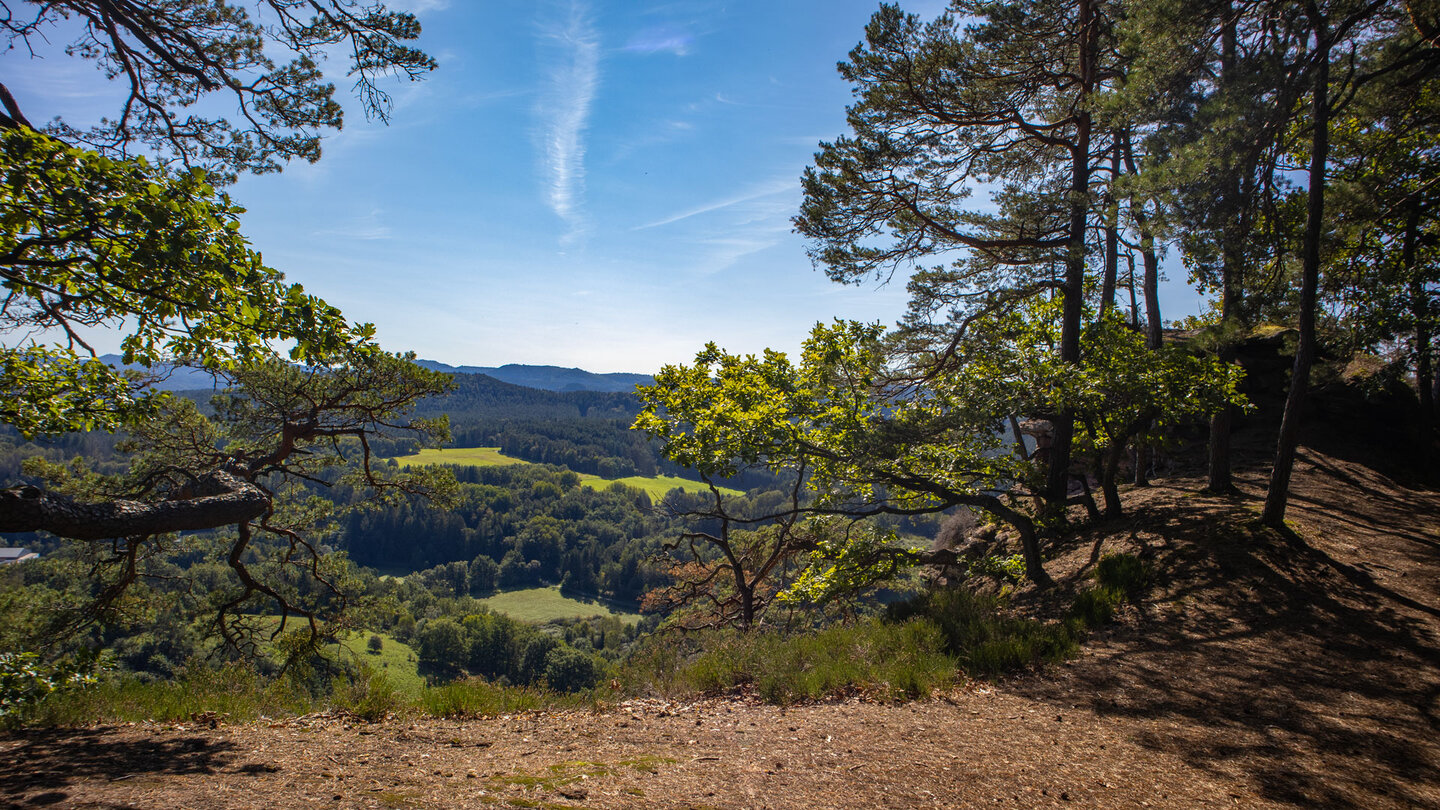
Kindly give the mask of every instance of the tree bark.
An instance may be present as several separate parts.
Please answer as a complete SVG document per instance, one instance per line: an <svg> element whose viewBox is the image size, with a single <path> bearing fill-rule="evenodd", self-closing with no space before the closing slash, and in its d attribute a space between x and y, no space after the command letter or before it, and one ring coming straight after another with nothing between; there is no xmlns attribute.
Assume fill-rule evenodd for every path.
<svg viewBox="0 0 1440 810"><path fill-rule="evenodd" d="M46 531L65 538L89 541L207 529L236 524L259 517L270 507L271 499L262 489L227 472L214 472L199 480L192 498L149 503L126 500L117 500L101 503L82 503L65 496L47 493L31 485L0 490L0 532Z"/></svg>
<svg viewBox="0 0 1440 810"><path fill-rule="evenodd" d="M1012 526L1018 532L1026 567L1026 576L1038 587L1044 589L1052 587L1054 582L1045 570L1039 548L1038 535L1034 523L1029 517L1006 506L997 498L986 498L984 504L980 506Z"/></svg>
<svg viewBox="0 0 1440 810"><path fill-rule="evenodd" d="M1075 140L1070 147L1072 162L1070 193L1070 220L1065 265L1064 294L1059 358L1062 364L1078 365L1080 361L1080 333L1082 322L1085 273L1085 228L1089 207L1090 147L1092 120L1087 104L1094 86L1095 32L1093 0L1078 0L1078 63L1081 76L1081 89L1074 113L1076 124ZM1047 484L1047 499L1053 505L1063 505L1067 498L1075 419L1074 411L1065 407L1053 422L1054 433Z"/></svg>
<svg viewBox="0 0 1440 810"><path fill-rule="evenodd" d="M1411 310L1414 321L1414 340L1416 356L1416 378L1420 409L1419 422L1419 459L1421 467L1428 474L1431 468L1434 438L1435 402L1433 390L1434 380L1432 353L1432 329L1428 292L1419 276L1416 260L1420 212L1420 202L1414 201L1408 213L1402 251L1402 262L1409 279L1409 290Z"/></svg>
<svg viewBox="0 0 1440 810"><path fill-rule="evenodd" d="M1301 299L1299 317L1299 341L1292 372L1292 376L1277 444L1276 456L1262 517L1264 525L1279 528L1283 526L1299 433L1301 414L1308 390L1308 380L1316 349L1316 318L1321 237L1324 225L1324 200L1329 142L1329 111L1328 90L1331 43L1328 27L1323 20L1312 14L1315 23L1316 65L1312 99L1313 126L1308 184L1307 219L1303 245Z"/></svg>
<svg viewBox="0 0 1440 810"><path fill-rule="evenodd" d="M1119 235L1119 206L1113 190L1120 173L1120 140L1117 134L1112 146L1110 159L1111 177L1111 193L1107 194L1106 208L1104 269L1101 288L1100 313L1103 318L1115 305L1118 275Z"/></svg>
<svg viewBox="0 0 1440 810"><path fill-rule="evenodd" d="M1226 364L1234 363L1237 349L1235 343L1241 328L1240 303L1243 254L1241 244L1248 236L1243 208L1241 182L1227 151L1221 170L1226 184L1225 197L1220 206L1224 219L1221 250L1221 282L1222 290L1219 359ZM1226 404L1211 417L1208 450L1208 477L1206 491L1216 494L1227 494L1235 491L1231 465L1231 434L1233 430L1234 407ZM1221 86L1227 89L1234 85L1236 64L1236 27L1233 11L1227 2L1226 22L1222 38L1221 69Z"/></svg>

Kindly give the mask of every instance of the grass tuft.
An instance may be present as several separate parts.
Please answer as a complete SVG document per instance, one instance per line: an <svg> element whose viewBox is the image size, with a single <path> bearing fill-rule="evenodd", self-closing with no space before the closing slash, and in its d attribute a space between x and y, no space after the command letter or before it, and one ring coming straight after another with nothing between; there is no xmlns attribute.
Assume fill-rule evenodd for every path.
<svg viewBox="0 0 1440 810"><path fill-rule="evenodd" d="M203 666L186 667L175 679L163 681L142 680L131 675L114 675L89 688L54 694L39 705L28 721L38 726L72 726L99 723L137 722L182 722L197 716L221 717L227 722L244 722L267 716L304 714L320 708L312 696L286 679L266 679L252 668L234 665L214 669Z"/></svg>
<svg viewBox="0 0 1440 810"><path fill-rule="evenodd" d="M663 693L720 692L740 687L750 688L768 702L782 705L856 691L889 701L919 697L952 685L956 678L955 660L941 651L939 630L927 622L896 623L872 619L789 635L778 631L712 631L683 637L654 636L623 666L619 679L636 691L658 691Z"/></svg>
<svg viewBox="0 0 1440 810"><path fill-rule="evenodd" d="M920 617L935 623L943 638L943 649L956 658L961 668L971 677L992 678L1030 667L1063 660L1074 654L1078 646L1078 632L1066 623L1049 623L1003 615L1001 599L958 589L936 591L890 608L891 619L898 620Z"/></svg>
<svg viewBox="0 0 1440 810"><path fill-rule="evenodd" d="M401 693L385 671L365 666L353 683L340 679L332 686L333 700L335 707L349 712L368 722L380 722L390 715L401 711L407 706Z"/></svg>
<svg viewBox="0 0 1440 810"><path fill-rule="evenodd" d="M589 708L594 706L594 698L584 693L562 694L529 687L506 686L478 678L472 678L424 689L414 703L422 713L437 717L456 718L499 715L546 709L577 708Z"/></svg>
<svg viewBox="0 0 1440 810"><path fill-rule="evenodd" d="M1121 553L1111 553L1101 557L1095 569L1095 580L1102 586L1116 589L1123 593L1126 598L1133 600L1138 598L1150 584L1152 577L1151 568L1134 555Z"/></svg>

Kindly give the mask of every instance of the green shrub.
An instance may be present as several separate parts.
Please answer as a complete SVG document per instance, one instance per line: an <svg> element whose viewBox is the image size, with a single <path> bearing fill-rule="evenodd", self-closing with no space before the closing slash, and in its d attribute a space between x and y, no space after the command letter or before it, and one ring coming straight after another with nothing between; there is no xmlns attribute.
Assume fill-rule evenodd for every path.
<svg viewBox="0 0 1440 810"><path fill-rule="evenodd" d="M554 708L577 708L594 704L593 700L585 694L561 695L530 687L504 686L478 677L424 689L417 701L418 709L431 716L456 718L495 715Z"/></svg>
<svg viewBox="0 0 1440 810"><path fill-rule="evenodd" d="M366 667L353 682L338 678L333 687L335 707L352 713L368 722L377 722L386 718L389 714L400 711L404 704L396 687L384 672Z"/></svg>
<svg viewBox="0 0 1440 810"><path fill-rule="evenodd" d="M1124 598L1124 593L1118 588L1106 585L1099 585L1095 587L1077 594L1070 613L1087 627L1097 627L1110 622L1113 618L1117 608Z"/></svg>
<svg viewBox="0 0 1440 810"><path fill-rule="evenodd" d="M143 680L129 674L117 675L102 680L90 689L55 694L39 706L31 721L35 725L56 726L82 725L100 722L183 721L198 715L214 715L236 723L268 716L309 713L319 708L309 691L286 678L271 680L260 676L253 667L236 664L218 668L192 665L182 668L176 678L169 680Z"/></svg>
<svg viewBox="0 0 1440 810"><path fill-rule="evenodd" d="M1070 611L1071 618L1087 627L1098 627L1112 621L1119 606L1125 600L1135 600L1143 593L1151 579L1151 572L1148 566L1132 554L1112 553L1103 556L1097 564L1094 574L1096 586L1077 595Z"/></svg>
<svg viewBox="0 0 1440 810"><path fill-rule="evenodd" d="M1078 646L1078 635L1072 627L1064 623L1046 623L1024 618L1003 616L999 598L980 595L961 589L949 589L934 592L890 607L889 614L892 620L913 620L918 617L934 623L943 637L943 648L957 659L961 668L971 677L995 677L1039 664L1057 662L1071 656Z"/></svg>
<svg viewBox="0 0 1440 810"><path fill-rule="evenodd" d="M620 680L638 691L690 691L713 692L748 686L769 703L786 704L857 690L887 699L914 698L951 685L955 678L955 661L943 652L940 632L930 623L916 622L900 624L876 619L867 619L851 624L836 625L822 630L788 634L778 631L713 631L680 637L655 636L630 658L620 672Z"/></svg>
<svg viewBox="0 0 1440 810"><path fill-rule="evenodd" d="M968 567L967 572L968 576L987 576L1006 580L1018 584L1024 579L1026 571L1024 556L1018 553L1010 556L987 555L980 557L972 562Z"/></svg>
<svg viewBox="0 0 1440 810"><path fill-rule="evenodd" d="M592 656L568 646L559 646L549 650L545 657L544 676L545 683L550 689L560 692L576 692L592 688L600 679L604 671L604 664Z"/></svg>
<svg viewBox="0 0 1440 810"><path fill-rule="evenodd" d="M100 673L111 665L94 658L78 661L63 661L50 664L42 663L36 653L2 653L0 657L0 725L17 724L34 711L41 702L52 695L94 686Z"/></svg>
<svg viewBox="0 0 1440 810"><path fill-rule="evenodd" d="M1126 598L1133 600L1138 598L1150 583L1151 573L1149 567L1134 555L1121 553L1111 553L1103 556L1097 564L1094 575L1096 580L1101 586L1113 588L1123 593Z"/></svg>

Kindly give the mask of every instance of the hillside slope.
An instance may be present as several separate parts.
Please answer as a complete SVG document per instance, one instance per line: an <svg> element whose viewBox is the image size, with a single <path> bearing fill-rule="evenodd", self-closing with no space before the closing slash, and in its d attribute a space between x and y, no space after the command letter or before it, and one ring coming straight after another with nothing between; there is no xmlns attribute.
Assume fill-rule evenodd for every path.
<svg viewBox="0 0 1440 810"><path fill-rule="evenodd" d="M735 696L687 702L636 699L601 711L454 721L395 721L370 727L330 716L212 729L193 726L36 731L0 736L0 800L17 806L232 807L762 807L1440 807L1440 494L1404 488L1364 466L1306 449L1297 470L1293 537L1254 528L1264 484L1259 464L1241 479L1243 495L1232 499L1199 497L1197 478L1172 478L1128 494L1131 516L1083 531L1051 563L1063 592L1080 586L1102 553L1136 551L1161 574L1147 598L1089 641L1079 659L1050 671L896 707L849 700L782 710ZM1040 609L1042 599L1022 593L1019 607Z"/></svg>

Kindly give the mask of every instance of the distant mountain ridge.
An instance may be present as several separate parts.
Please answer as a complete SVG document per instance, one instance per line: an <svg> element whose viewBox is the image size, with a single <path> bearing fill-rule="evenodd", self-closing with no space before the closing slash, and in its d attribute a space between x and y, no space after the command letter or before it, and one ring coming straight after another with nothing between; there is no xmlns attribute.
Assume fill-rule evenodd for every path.
<svg viewBox="0 0 1440 810"><path fill-rule="evenodd" d="M104 354L97 358L106 364L117 369L132 370L147 374L154 375L158 378L152 387L156 389L168 391L186 391L209 390L218 388L215 378L208 372L201 369L183 366L173 366L162 363L148 368L135 364L124 364L119 354Z"/></svg>
<svg viewBox="0 0 1440 810"><path fill-rule="evenodd" d="M482 374L504 382L537 389L561 392L572 391L631 392L636 385L648 385L654 382L652 375L630 373L595 373L576 368L568 368L546 365L507 364L499 367L453 366L429 360L416 360L417 364L429 369L460 374Z"/></svg>
<svg viewBox="0 0 1440 810"><path fill-rule="evenodd" d="M500 381L529 388L559 392L589 391L611 393L631 393L637 385L653 384L653 376L631 373L595 373L576 368L541 365L508 364L499 367L453 366L431 360L416 360L417 364L429 369L455 374L484 375ZM99 358L110 366L152 372L162 377L155 387L163 390L180 391L212 389L216 387L211 374L199 369L159 365L148 370L135 365L125 365L118 354L106 354Z"/></svg>

